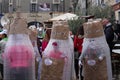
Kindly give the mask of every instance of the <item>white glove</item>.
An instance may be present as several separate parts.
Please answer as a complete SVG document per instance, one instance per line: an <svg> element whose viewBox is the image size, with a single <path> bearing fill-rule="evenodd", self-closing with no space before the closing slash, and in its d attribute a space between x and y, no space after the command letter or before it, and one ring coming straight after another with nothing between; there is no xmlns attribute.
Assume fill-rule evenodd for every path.
<svg viewBox="0 0 120 80"><path fill-rule="evenodd" d="M79 63L79 67L81 67L82 63L80 59L78 65Z"/></svg>
<svg viewBox="0 0 120 80"><path fill-rule="evenodd" d="M36 61L39 62L41 59L41 57L36 57Z"/></svg>

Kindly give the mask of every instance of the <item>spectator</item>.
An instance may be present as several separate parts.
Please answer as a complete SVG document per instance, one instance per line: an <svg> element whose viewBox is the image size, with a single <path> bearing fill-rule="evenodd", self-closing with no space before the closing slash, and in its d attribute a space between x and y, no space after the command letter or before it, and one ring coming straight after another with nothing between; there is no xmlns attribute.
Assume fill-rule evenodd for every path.
<svg viewBox="0 0 120 80"><path fill-rule="evenodd" d="M0 71L3 79L3 66L2 53L4 53L4 49L8 38L7 37L7 30L2 30L4 31L0 32L0 37L2 40L0 42Z"/></svg>
<svg viewBox="0 0 120 80"><path fill-rule="evenodd" d="M78 60L80 55L81 55L82 48L83 38L84 33L83 30L83 26L80 26L80 27L77 32L77 33L74 38L74 44L75 58L75 68L76 78L79 79L79 65L78 64L79 60ZM80 69L80 74L81 80L83 80L82 71L82 66Z"/></svg>
<svg viewBox="0 0 120 80"><path fill-rule="evenodd" d="M111 54L112 52L112 50L114 45L113 41L114 37L114 31L112 25L108 19L103 19L102 24L103 22L104 31L106 39L107 42L110 49Z"/></svg>
<svg viewBox="0 0 120 80"><path fill-rule="evenodd" d="M120 21L116 21L115 24L115 32L118 36L118 40L120 40Z"/></svg>

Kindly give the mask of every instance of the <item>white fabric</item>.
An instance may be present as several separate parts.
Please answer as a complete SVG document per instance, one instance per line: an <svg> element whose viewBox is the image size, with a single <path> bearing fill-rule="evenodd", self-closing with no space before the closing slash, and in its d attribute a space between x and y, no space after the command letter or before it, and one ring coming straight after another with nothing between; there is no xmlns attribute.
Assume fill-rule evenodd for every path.
<svg viewBox="0 0 120 80"><path fill-rule="evenodd" d="M51 19L49 19L50 21L61 20L71 20L78 19L78 16L75 14L70 13L66 13L61 15L60 15Z"/></svg>
<svg viewBox="0 0 120 80"><path fill-rule="evenodd" d="M116 44L113 46L120 46L120 44Z"/></svg>
<svg viewBox="0 0 120 80"><path fill-rule="evenodd" d="M73 54L74 56L73 51L73 42L70 36L69 37L67 40L63 40L51 39L50 40L43 54L43 56L45 56L49 55L49 51L51 51L53 49L52 44L53 42L57 42L59 46L59 51L61 51L66 57L67 55L67 62L65 62L63 73L63 75L62 80L72 80L72 79L74 72L72 72L73 70L73 63L74 65L73 60Z"/></svg>
<svg viewBox="0 0 120 80"><path fill-rule="evenodd" d="M31 42L34 44L33 49L34 47L35 59L38 63L38 72L37 70L38 75L36 75L38 80L40 80L41 71L42 67L42 59L38 50L37 43L37 41L35 40Z"/></svg>
<svg viewBox="0 0 120 80"><path fill-rule="evenodd" d="M11 34L8 36L8 40L5 48L5 52L3 56L4 64L4 79L7 80L26 80L24 79L29 80L35 80L35 64L34 60L35 62L34 50L28 35L26 34ZM18 76L19 75L21 76Z"/></svg>
<svg viewBox="0 0 120 80"><path fill-rule="evenodd" d="M95 47L97 49L98 48L99 50L103 51L104 56L106 56L106 60L107 60L107 73L108 73L108 80L112 80L112 68L111 67L110 51L108 45L107 45L106 39L105 39L105 36L97 37L97 38L84 38L84 41L83 41L83 49L82 49L82 53L80 57L80 60L82 60L83 57L84 57L85 50L86 51L89 45L92 43L90 41L94 41L94 43L93 43L94 45L91 45L91 47ZM95 46L94 46L95 45Z"/></svg>
<svg viewBox="0 0 120 80"><path fill-rule="evenodd" d="M113 49L112 52L117 53L115 54L120 54L120 49Z"/></svg>

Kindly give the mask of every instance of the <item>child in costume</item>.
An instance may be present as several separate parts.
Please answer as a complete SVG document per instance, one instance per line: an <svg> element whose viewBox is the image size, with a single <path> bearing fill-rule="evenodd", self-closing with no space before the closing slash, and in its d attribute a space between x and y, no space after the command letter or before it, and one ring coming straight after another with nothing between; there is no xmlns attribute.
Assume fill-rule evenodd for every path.
<svg viewBox="0 0 120 80"><path fill-rule="evenodd" d="M3 57L4 63L4 80L35 80L35 66L34 68L35 62L34 63L35 59L34 51L33 47L29 38L27 26L27 21L26 23L25 19L21 18L18 13L16 18L13 21L8 28L8 41L6 45L5 50Z"/></svg>
<svg viewBox="0 0 120 80"><path fill-rule="evenodd" d="M43 54L42 70L41 75L41 80L72 80L73 63L73 43L71 38L69 34L69 30L67 22L63 21L57 21L53 23L53 29L52 27L51 37L49 42Z"/></svg>
<svg viewBox="0 0 120 80"><path fill-rule="evenodd" d="M85 37L83 42L83 46L82 53L80 57L80 61L79 63L83 62L82 63L83 67L83 72L84 80L112 80L112 75L111 64L110 53L109 48L106 41L104 33L103 28L101 21L97 19L98 20L92 20L88 22L84 23L84 33L85 31L84 35L85 33L84 37Z"/></svg>

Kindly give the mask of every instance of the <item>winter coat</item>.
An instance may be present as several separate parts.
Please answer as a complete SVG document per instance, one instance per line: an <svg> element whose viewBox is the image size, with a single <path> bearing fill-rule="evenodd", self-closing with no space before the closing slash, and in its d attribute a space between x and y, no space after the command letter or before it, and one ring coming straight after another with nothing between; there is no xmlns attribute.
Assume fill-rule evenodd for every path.
<svg viewBox="0 0 120 80"><path fill-rule="evenodd" d="M114 45L113 43L114 35L114 31L111 24L107 25L106 24L104 31L106 39L107 42L110 49L111 52Z"/></svg>

